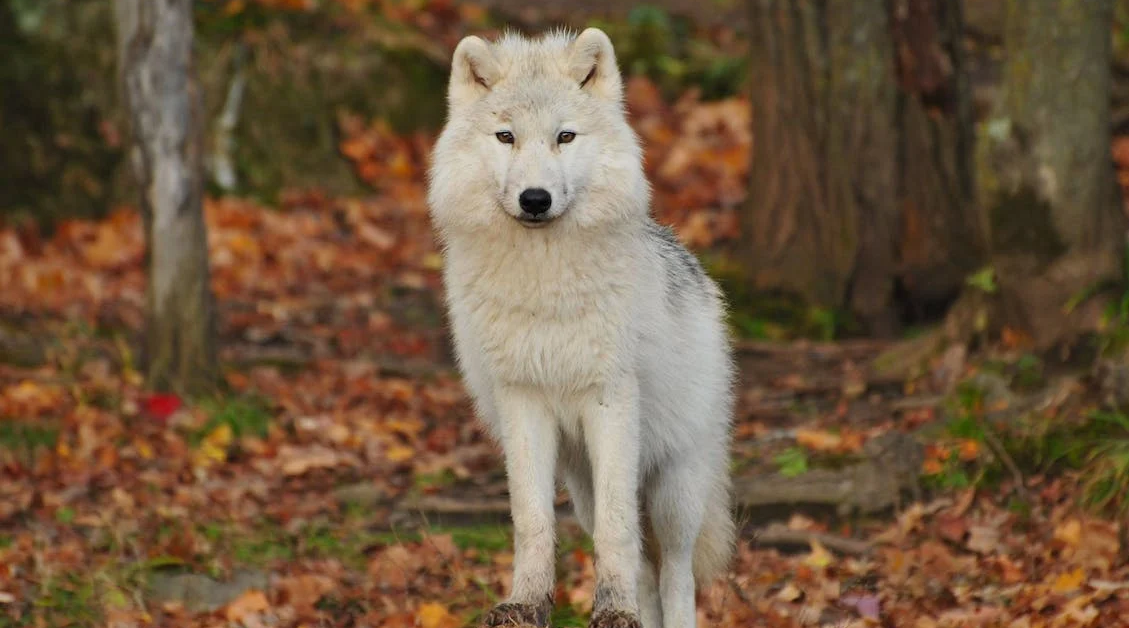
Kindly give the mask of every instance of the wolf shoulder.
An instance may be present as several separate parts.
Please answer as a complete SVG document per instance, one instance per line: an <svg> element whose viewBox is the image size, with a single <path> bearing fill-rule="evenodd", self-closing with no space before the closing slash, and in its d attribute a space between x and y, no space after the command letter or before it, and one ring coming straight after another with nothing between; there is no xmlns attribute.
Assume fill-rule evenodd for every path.
<svg viewBox="0 0 1129 628"><path fill-rule="evenodd" d="M705 271L696 255L687 249L678 239L673 230L652 220L648 220L644 232L648 247L658 261L664 292L665 306L674 312L687 309L687 306L698 305L688 309L694 310L704 307L710 311L722 309L721 293L718 287Z"/></svg>

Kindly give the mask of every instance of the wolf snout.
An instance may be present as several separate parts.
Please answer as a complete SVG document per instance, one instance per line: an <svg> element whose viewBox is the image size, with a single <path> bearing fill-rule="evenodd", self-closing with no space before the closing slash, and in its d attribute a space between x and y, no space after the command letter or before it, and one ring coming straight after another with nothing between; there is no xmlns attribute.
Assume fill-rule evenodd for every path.
<svg viewBox="0 0 1129 628"><path fill-rule="evenodd" d="M521 208L524 212L533 216L539 216L545 213L550 209L552 202L551 194L547 190L540 188L527 188L519 196L519 203Z"/></svg>

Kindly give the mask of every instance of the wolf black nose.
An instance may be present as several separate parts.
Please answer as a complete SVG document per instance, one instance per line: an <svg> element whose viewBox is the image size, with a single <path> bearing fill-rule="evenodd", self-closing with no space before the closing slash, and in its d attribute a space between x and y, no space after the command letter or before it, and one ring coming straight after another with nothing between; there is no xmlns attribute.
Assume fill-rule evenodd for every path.
<svg viewBox="0 0 1129 628"><path fill-rule="evenodd" d="M523 211L533 215L539 215L548 211L551 206L552 200L550 193L546 190L541 188L530 188L523 191L519 196L519 203Z"/></svg>

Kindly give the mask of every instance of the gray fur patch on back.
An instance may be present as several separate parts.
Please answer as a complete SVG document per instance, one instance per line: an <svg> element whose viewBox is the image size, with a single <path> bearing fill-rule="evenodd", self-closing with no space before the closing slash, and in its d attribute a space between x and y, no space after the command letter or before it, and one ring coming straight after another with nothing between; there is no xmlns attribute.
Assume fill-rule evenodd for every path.
<svg viewBox="0 0 1129 628"><path fill-rule="evenodd" d="M662 260L667 281L667 301L672 307L676 307L682 303L689 292L697 291L701 292L706 284L706 275L697 257L685 248L671 228L652 222L648 224L646 233L657 245L657 250Z"/></svg>

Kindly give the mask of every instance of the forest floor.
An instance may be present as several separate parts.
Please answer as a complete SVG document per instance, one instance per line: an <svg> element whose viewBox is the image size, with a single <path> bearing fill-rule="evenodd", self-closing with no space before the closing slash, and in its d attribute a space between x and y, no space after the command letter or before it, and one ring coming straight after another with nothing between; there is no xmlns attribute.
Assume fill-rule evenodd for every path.
<svg viewBox="0 0 1129 628"><path fill-rule="evenodd" d="M485 438L453 369L443 327L437 253L424 205L423 173L430 137L398 137L379 124L343 117L341 150L378 192L364 198L335 198L314 192L286 194L277 208L235 197L207 202L213 285L220 307L224 390L194 403L146 390L138 365L144 306L143 236L137 212L123 207L103 221L66 221L48 238L28 229L0 228L0 626L358 626L450 628L467 625L505 593L512 560L504 478L497 449ZM872 367L889 345L873 341L812 342L752 317L737 326L775 339L738 342L741 382L732 456L742 533L731 571L700 591L700 623L709 626L1129 626L1129 580L1124 521L1108 513L1124 504L1125 469L1096 476L1079 471L1101 445L1129 448L1129 419L1100 409L1089 374L1029 353L1016 335L971 356L952 349L920 368L891 375ZM645 139L658 216L718 268L714 253L737 236L735 209L744 195L749 109L743 100L665 103L645 80L632 80L628 92L636 126ZM592 546L579 531L561 495L560 573L554 626L584 626L594 586Z"/></svg>

